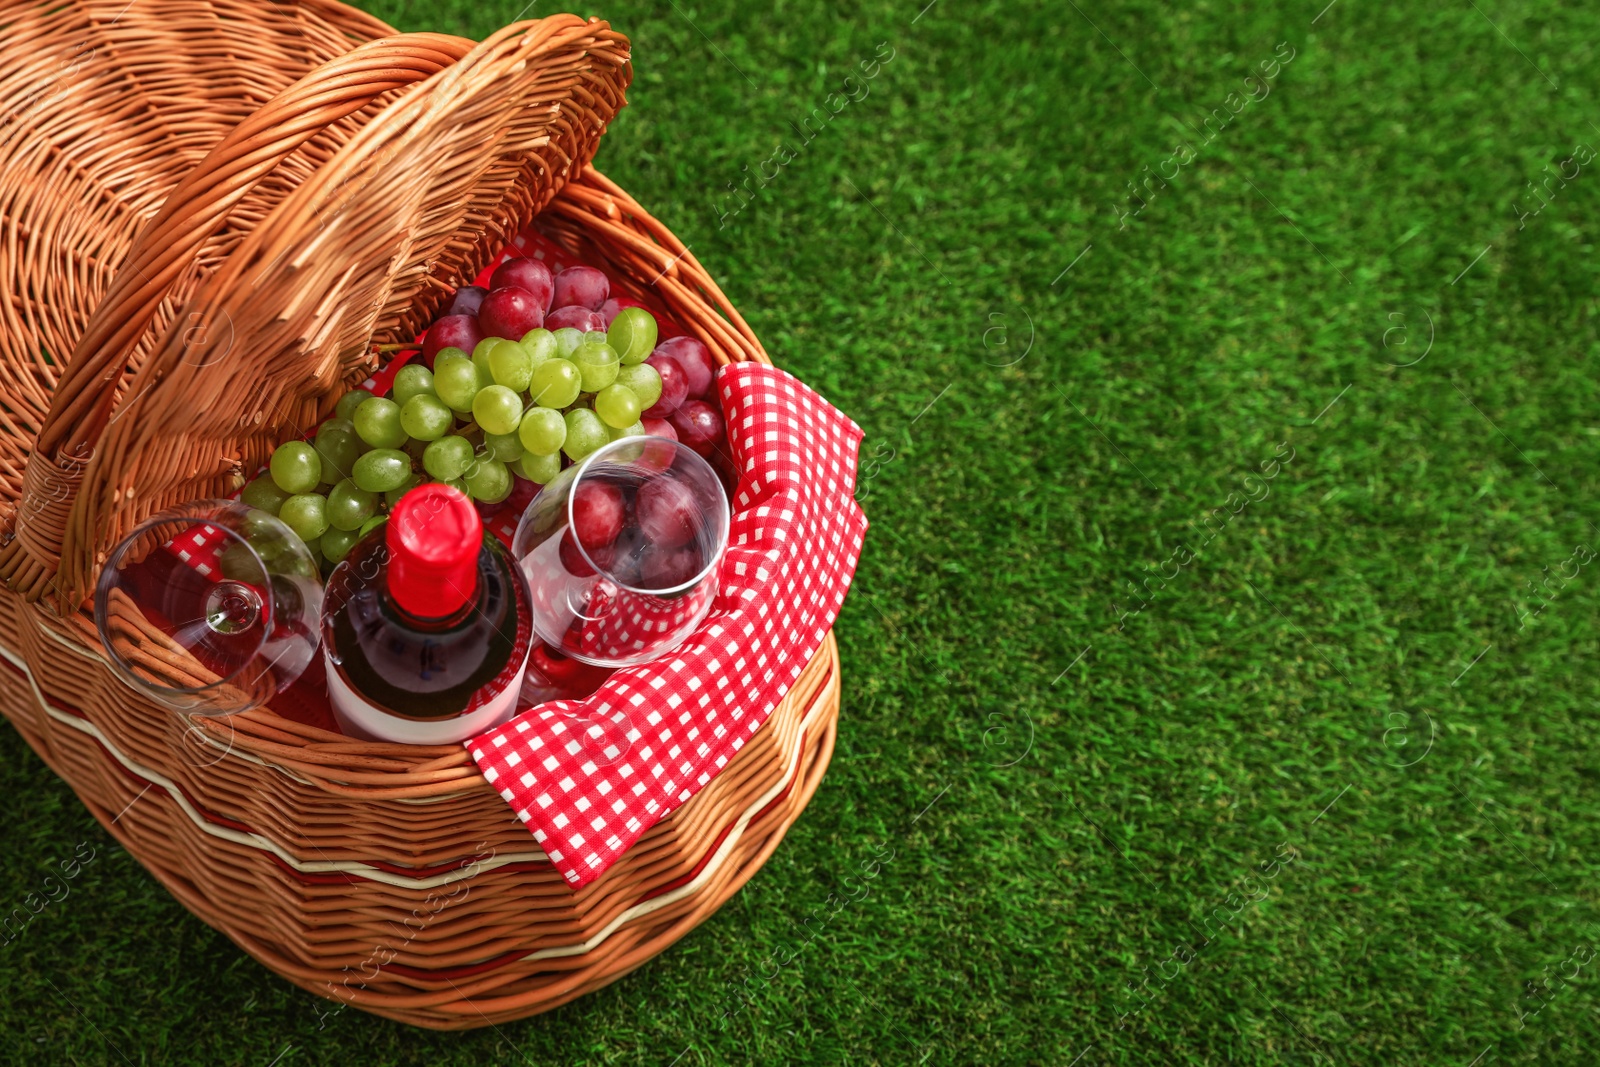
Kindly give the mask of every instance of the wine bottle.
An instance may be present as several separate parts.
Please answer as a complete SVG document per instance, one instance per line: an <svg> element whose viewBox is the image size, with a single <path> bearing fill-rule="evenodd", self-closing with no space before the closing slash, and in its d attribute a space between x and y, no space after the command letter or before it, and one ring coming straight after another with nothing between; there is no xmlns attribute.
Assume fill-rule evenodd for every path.
<svg viewBox="0 0 1600 1067"><path fill-rule="evenodd" d="M506 721L514 714L531 642L530 597L525 577L496 538L485 533L478 511L463 493L442 483L428 483L411 490L396 504L386 523L358 542L330 576L324 604L323 631L329 693L335 716L346 733L367 739L426 744L460 741Z"/></svg>

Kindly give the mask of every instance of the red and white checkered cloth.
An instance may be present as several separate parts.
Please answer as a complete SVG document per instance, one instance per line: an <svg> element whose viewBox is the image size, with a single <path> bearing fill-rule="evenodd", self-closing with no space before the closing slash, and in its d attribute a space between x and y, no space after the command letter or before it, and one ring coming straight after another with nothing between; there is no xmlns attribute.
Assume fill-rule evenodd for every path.
<svg viewBox="0 0 1600 1067"><path fill-rule="evenodd" d="M858 560L868 521L852 497L861 429L786 371L743 362L720 370L717 387L740 477L718 596L702 628L665 660L618 671L588 700L544 703L465 744L478 764L574 889L598 877L642 834L704 787L761 727L823 642L842 604Z"/></svg>
<svg viewBox="0 0 1600 1067"><path fill-rule="evenodd" d="M609 582L599 582L590 587L581 616L572 620L563 645L563 652L573 651L590 659L614 662L637 657L654 636L681 631L712 601L712 591L702 585L680 595L668 597L621 587ZM548 618L571 613L571 607L562 608L570 589L566 584L535 582L531 591L536 612Z"/></svg>

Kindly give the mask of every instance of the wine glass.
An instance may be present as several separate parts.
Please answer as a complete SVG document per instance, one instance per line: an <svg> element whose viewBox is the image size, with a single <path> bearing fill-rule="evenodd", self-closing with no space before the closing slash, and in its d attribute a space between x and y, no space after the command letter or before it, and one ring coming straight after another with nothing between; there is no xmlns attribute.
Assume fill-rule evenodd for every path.
<svg viewBox="0 0 1600 1067"><path fill-rule="evenodd" d="M293 683L310 662L318 645L323 589L318 569L307 547L284 523L270 514L237 501L204 499L148 519L114 547L101 573L95 593L95 622L112 667L128 685L165 705L193 716L224 716L256 708Z"/></svg>
<svg viewBox="0 0 1600 1067"><path fill-rule="evenodd" d="M662 437L629 437L607 444L552 479L530 503L519 523L512 547L532 590L532 616L535 633L565 656L599 667L626 667L656 659L679 647L704 621L718 590L720 565L727 544L730 516L726 494L714 469L689 447Z"/></svg>

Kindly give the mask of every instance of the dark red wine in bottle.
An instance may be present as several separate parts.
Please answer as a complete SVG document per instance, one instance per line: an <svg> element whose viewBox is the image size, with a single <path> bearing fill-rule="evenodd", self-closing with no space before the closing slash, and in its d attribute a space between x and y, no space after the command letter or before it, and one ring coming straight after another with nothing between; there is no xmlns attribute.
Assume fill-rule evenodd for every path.
<svg viewBox="0 0 1600 1067"><path fill-rule="evenodd" d="M478 511L463 493L445 484L428 483L411 490L396 504L387 522L358 543L330 576L324 603L323 632L330 700L344 732L367 739L426 744L458 742L506 721L514 714L531 642L529 591L523 574L497 539L485 533Z"/></svg>

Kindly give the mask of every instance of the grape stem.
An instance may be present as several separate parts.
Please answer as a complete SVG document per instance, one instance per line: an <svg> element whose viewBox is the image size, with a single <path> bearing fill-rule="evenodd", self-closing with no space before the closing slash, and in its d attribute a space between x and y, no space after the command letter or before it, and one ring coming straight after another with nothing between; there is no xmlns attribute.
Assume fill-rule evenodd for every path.
<svg viewBox="0 0 1600 1067"><path fill-rule="evenodd" d="M415 343L394 343L390 344L381 344L372 346L374 351L381 354L386 354L408 350L420 350L422 346Z"/></svg>

